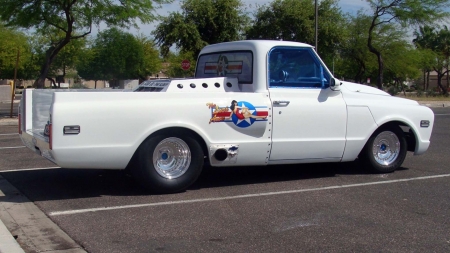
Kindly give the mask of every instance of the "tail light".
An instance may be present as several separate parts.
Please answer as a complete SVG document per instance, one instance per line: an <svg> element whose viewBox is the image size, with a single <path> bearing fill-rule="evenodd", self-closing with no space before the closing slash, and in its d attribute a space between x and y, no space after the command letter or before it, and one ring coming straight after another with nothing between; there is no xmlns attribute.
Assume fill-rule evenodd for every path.
<svg viewBox="0 0 450 253"><path fill-rule="evenodd" d="M49 130L49 149L52 150L52 126L51 122L48 126Z"/></svg>
<svg viewBox="0 0 450 253"><path fill-rule="evenodd" d="M22 99L19 105L18 120L19 130L19 134L22 134L22 124L25 129L26 127L26 107L27 109L26 102L26 94L27 94L26 90L24 90L22 95Z"/></svg>
<svg viewBox="0 0 450 253"><path fill-rule="evenodd" d="M21 116L20 109L19 107L18 120L18 133L21 134L22 134L21 120Z"/></svg>

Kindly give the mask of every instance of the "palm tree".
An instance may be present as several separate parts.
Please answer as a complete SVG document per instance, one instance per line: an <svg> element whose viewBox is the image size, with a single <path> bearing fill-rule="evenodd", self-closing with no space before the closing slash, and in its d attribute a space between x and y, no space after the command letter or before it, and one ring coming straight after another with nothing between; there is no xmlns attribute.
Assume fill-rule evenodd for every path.
<svg viewBox="0 0 450 253"><path fill-rule="evenodd" d="M425 27L419 27L419 32L415 31L414 34L416 37L413 41L413 42L418 49L435 51L434 48L435 48L434 43L436 40L436 34L433 27L427 26L423 26ZM424 90L428 90L430 73L433 69L433 66L431 66L429 61L425 60L423 61L422 62L422 67L424 79Z"/></svg>

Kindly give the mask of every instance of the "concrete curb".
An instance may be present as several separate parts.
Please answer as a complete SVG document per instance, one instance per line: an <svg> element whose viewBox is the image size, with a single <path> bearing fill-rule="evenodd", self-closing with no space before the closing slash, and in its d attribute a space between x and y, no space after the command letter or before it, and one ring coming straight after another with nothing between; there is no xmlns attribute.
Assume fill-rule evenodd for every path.
<svg viewBox="0 0 450 253"><path fill-rule="evenodd" d="M12 100L4 100L0 101L0 103L7 104L9 103L10 105L11 101ZM19 100L14 100L13 103L18 103L21 101Z"/></svg>
<svg viewBox="0 0 450 253"><path fill-rule="evenodd" d="M9 231L0 219L0 252L17 253L25 253L25 252L16 241L15 238L11 235Z"/></svg>
<svg viewBox="0 0 450 253"><path fill-rule="evenodd" d="M15 126L13 125L17 126L18 124L18 118L16 117L11 118L7 117L8 118L0 118L0 125L5 126Z"/></svg>
<svg viewBox="0 0 450 253"><path fill-rule="evenodd" d="M28 252L69 253L86 253L86 251L74 241L52 221L32 202L0 175L0 220L1 218L0 233L0 252L10 253L11 252L17 253Z"/></svg>
<svg viewBox="0 0 450 253"><path fill-rule="evenodd" d="M446 101L419 101L419 104L422 105L429 107L435 107L433 108L440 107L450 107L450 102Z"/></svg>

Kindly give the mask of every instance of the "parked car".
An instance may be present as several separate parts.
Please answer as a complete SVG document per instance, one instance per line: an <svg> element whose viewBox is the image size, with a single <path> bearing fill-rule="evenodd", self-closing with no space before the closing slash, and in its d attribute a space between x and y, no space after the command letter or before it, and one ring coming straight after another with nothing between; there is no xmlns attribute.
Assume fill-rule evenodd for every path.
<svg viewBox="0 0 450 253"><path fill-rule="evenodd" d="M125 92L81 90L26 90L20 104L19 127L22 139L26 146L64 168L109 169L129 169L140 183L151 190L161 192L174 192L184 190L197 179L205 161L214 167L227 166L245 166L304 163L353 161L358 158L363 161L365 167L376 173L393 172L402 165L408 150L419 156L428 149L434 121L434 113L427 107L421 106L415 101L394 97L379 89L336 79L310 45L293 42L248 40L209 45L200 52L197 63L195 77L191 79L146 81L134 92Z"/></svg>

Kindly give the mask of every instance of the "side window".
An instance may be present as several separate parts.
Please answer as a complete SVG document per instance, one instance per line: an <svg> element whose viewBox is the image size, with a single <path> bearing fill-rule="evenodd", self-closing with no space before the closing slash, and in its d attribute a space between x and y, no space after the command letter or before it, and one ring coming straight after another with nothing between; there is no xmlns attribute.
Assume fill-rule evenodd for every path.
<svg viewBox="0 0 450 253"><path fill-rule="evenodd" d="M320 88L324 87L329 83L330 77L321 64L314 52L312 48L293 48L279 47L271 50L268 57L269 61L268 63L269 85L271 87L282 87L305 88Z"/></svg>

